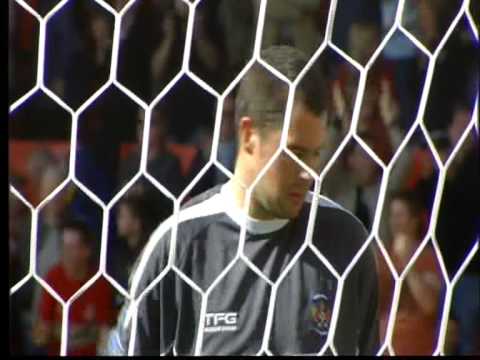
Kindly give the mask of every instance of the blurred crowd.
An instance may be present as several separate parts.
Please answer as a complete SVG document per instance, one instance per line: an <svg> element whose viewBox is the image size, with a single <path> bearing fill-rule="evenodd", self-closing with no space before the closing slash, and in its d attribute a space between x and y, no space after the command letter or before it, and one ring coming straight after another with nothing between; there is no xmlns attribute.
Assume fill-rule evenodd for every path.
<svg viewBox="0 0 480 360"><path fill-rule="evenodd" d="M478 49L465 17L461 19L437 60L423 120L431 142L418 126L399 157L394 155L416 119L429 60L402 32L395 32L369 70L357 123L352 124L359 75L352 65L329 47L318 61L331 85L331 150L325 154L325 166L353 125L358 135L378 158L374 159L357 140L350 139L322 182L322 192L355 214L370 231L378 219L380 237L396 271L401 273L428 232L438 183L438 161L444 162L451 156L472 117L474 99L478 94ZM116 198L109 214L106 265L107 274L126 290L131 268L155 227L172 213L173 202L154 185L160 184L174 196L179 196L203 169L203 175L185 196L184 201L212 186L226 181L227 176L216 167L205 168L210 161L217 100L184 74L151 112L148 140L144 141L146 126L145 112L113 84L79 116L75 159L75 177L105 204ZM452 279L480 234L479 153L478 132L471 130L447 171L434 236L428 241L404 279L391 342L397 354L431 354L435 349L446 290L445 275ZM69 182L39 211L36 253L30 255L30 211L12 192L9 198L9 231L10 287L27 276L34 256L36 273L66 301L99 269L103 212L76 184ZM91 1L70 1L48 22L45 64L45 84L75 111L109 78L114 18ZM117 74L118 82L147 104L153 101L182 69L189 7L181 0L153 1L137 1L122 17ZM196 10L189 66L193 73L217 92L222 93L252 56L259 6L259 0L229 1L203 1ZM53 150L51 143L70 144L69 122L39 119L56 105L52 102L26 102L10 116L15 125L8 137L18 150L26 141L40 145L25 155L23 171L10 171L10 183L35 207L63 182L69 170L69 153ZM30 280L10 298L10 350L17 354L58 354L62 320L62 307L37 281ZM397 0L338 1L332 39L335 45L360 64L365 66L394 22ZM268 1L261 48L277 44L293 45L311 56L323 40L330 2L326 0ZM84 355L97 353L125 298L101 276L84 294L74 301L69 313L68 354ZM446 348L447 354L480 354L480 262L478 253L456 285L447 329ZM35 85L38 24L26 11L12 1L9 7L9 96L11 103ZM461 1L407 0L402 25L433 53L459 9ZM234 109L235 87L223 104L216 161L233 172L236 150ZM386 335L394 286L390 268L377 247L379 257L381 337ZM377 207L384 170L394 160L382 210ZM29 1L43 15L56 1ZM52 130L49 137L49 124L64 126L66 136ZM434 242L438 243L444 262L446 274L438 260ZM112 0L108 2L118 10L126 4L126 0ZM143 156L148 174L138 174ZM432 143L439 159L431 152Z"/></svg>

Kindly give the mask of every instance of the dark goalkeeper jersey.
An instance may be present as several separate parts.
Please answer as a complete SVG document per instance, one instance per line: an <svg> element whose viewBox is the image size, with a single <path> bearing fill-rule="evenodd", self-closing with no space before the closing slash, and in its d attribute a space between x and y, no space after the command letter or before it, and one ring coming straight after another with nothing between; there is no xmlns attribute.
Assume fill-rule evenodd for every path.
<svg viewBox="0 0 480 360"><path fill-rule="evenodd" d="M134 354L142 355L175 354L256 354L266 349L274 354L313 354L321 351L334 330L333 346L339 354L372 354L378 351L377 277L375 259L371 246L364 247L367 236L365 229L358 219L338 205L324 197L319 198L310 245L307 241L311 232L309 221L312 200L307 198L299 216L293 220L281 219L261 221L247 217L235 203L228 183L211 189L193 199L180 213L177 227L173 216L160 225L152 235L137 263L136 269L131 279L131 291L138 303L138 312L133 304L126 304L110 337L107 354L126 354L134 327ZM331 271L332 267L344 279L343 288ZM246 229L244 241L240 242L242 225ZM171 246L175 229L177 233L176 246ZM327 266L320 260L319 256L328 261ZM201 318L202 306L205 317ZM238 250L243 243L243 252ZM202 302L201 290L205 295Z"/></svg>

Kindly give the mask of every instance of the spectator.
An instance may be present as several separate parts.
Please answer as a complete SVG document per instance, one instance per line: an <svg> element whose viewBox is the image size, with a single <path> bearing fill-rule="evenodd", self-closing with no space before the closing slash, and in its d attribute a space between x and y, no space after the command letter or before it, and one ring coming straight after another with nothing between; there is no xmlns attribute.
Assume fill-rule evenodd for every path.
<svg viewBox="0 0 480 360"><path fill-rule="evenodd" d="M434 145L434 147L437 151L441 162L445 164L447 160L449 155L449 151L451 151L451 142L450 137L447 132L442 130L437 130L439 131L434 131L429 135ZM422 145L426 148L428 143L425 141Z"/></svg>
<svg viewBox="0 0 480 360"><path fill-rule="evenodd" d="M366 65L366 64L377 48L380 42L380 32L377 24L369 22L355 22L350 25L348 47L350 56L362 65Z"/></svg>
<svg viewBox="0 0 480 360"><path fill-rule="evenodd" d="M168 2L159 2L153 5L158 15L154 17L143 16L142 22L146 19L151 19L153 34L146 34L150 40L156 33L156 38L152 44L152 56L148 59L150 62L151 86L151 97L152 99L159 94L168 83L181 69L184 52L184 48L189 11L185 3L181 0L175 0ZM160 22L162 27L157 27L158 21L158 16L162 16L164 20ZM135 58L138 53L134 53Z"/></svg>
<svg viewBox="0 0 480 360"><path fill-rule="evenodd" d="M333 36L332 40L339 48L344 50L348 48L349 37L349 33L351 30L351 24L356 22L365 23L370 23L379 26L381 22L381 15L380 2L376 1L366 0L354 1L340 0L337 4L334 27Z"/></svg>
<svg viewBox="0 0 480 360"><path fill-rule="evenodd" d="M371 148L376 148L376 154L387 165L394 153L394 141L400 143L402 137L398 132L395 124L398 106L391 94L389 83L384 79L378 82L374 78L370 78L367 82L358 124L358 132L364 133L369 136L365 140Z"/></svg>
<svg viewBox="0 0 480 360"><path fill-rule="evenodd" d="M454 105L453 110L452 119L450 123L447 128L448 137L450 145L450 148L447 155L450 155L451 152L459 142L461 137L465 131L472 117L472 108L470 108L468 104L459 102ZM467 148L468 147L472 146L467 144Z"/></svg>
<svg viewBox="0 0 480 360"><path fill-rule="evenodd" d="M218 11L219 2L206 2L197 8L194 20L194 29L192 45L192 53L190 61L192 70L207 82L211 86L221 92L225 89L228 84L234 78L226 80L229 77L228 70L225 72L221 70L228 69L228 57L226 56L225 43L226 39L220 35L223 33L218 31L219 25L216 21L216 14Z"/></svg>
<svg viewBox="0 0 480 360"><path fill-rule="evenodd" d="M112 310L112 291L108 284L105 280L101 279L95 282L87 291L74 302L70 310L69 317L68 346L67 355L89 356L96 355L96 347L100 346L109 329L113 318ZM47 274L46 281L64 300L68 299L95 274L95 269L91 266L93 239L85 223L73 220L65 223L62 228L62 253L61 260ZM60 340L62 321L62 313L56 300L43 290L39 308L37 309L39 316L33 330L33 340L39 346L46 346L49 355L60 355Z"/></svg>
<svg viewBox="0 0 480 360"><path fill-rule="evenodd" d="M66 216L68 215L69 196L65 193L60 193L53 198L45 207L40 218L39 237L39 246L37 246L38 255L37 266L37 274L43 278L50 269L53 264L57 263L60 257L60 250L61 238L59 229ZM65 173L63 168L59 165L47 168L41 179L40 194L43 198L49 195L56 186L64 179Z"/></svg>
<svg viewBox="0 0 480 360"><path fill-rule="evenodd" d="M188 16L188 7L180 0L154 2L150 1L135 3L124 16L122 20L121 39L119 59L119 71L118 79L127 87L147 102L151 102L167 84L180 70L183 56L185 33Z"/></svg>
<svg viewBox="0 0 480 360"><path fill-rule="evenodd" d="M233 97L226 97L223 104L222 124L221 125L217 156L218 161L225 167L233 173L237 149L236 148L236 144L237 140L235 134L234 109L235 103ZM221 171L217 171L216 182L219 183L224 181L225 177Z"/></svg>
<svg viewBox="0 0 480 360"><path fill-rule="evenodd" d="M153 98L161 92L168 82L175 75L174 71L179 69L180 65L178 59L181 58L178 40L184 34L178 33L182 31L179 28L179 20L173 11L171 11L166 13L162 22L162 33L163 35L161 39L153 50L150 67L151 79L151 98ZM177 63L173 62L177 59Z"/></svg>
<svg viewBox="0 0 480 360"><path fill-rule="evenodd" d="M435 348L437 333L437 317L440 307L441 273L438 267L433 247L427 244L404 280L399 305L396 316L392 342L396 355L432 355ZM420 243L423 223L421 214L422 210L413 193L399 192L392 196L390 204L390 219L389 223L393 241L387 248L396 269L400 274L404 270ZM393 294L394 286L390 272L383 261L379 262L380 292L380 335L385 336L390 310L390 300Z"/></svg>
<svg viewBox="0 0 480 360"><path fill-rule="evenodd" d="M373 71L368 78L363 98L363 102L358 121L357 134L366 142L379 158L387 165L393 155L394 149L398 147L403 139L404 133L398 126L398 103L393 95L388 73L381 67L370 70ZM332 92L335 127L332 127L332 142L326 158L330 158L350 129L355 96L355 81L354 74L349 65L341 64L339 70L337 79L332 82ZM351 176L344 163L334 167L331 179L327 181L327 191L332 191L331 196L335 198L351 211L356 209L354 189L355 185L354 177L359 174ZM389 178L389 189L396 190L403 188L408 169L411 162L411 147L404 147L402 154L396 161ZM362 205L357 211L368 214L368 222L373 220L376 202L376 196L380 179L378 178L377 190L371 188L370 202L366 200L370 211L361 211ZM383 236L387 231L387 222L382 221L380 231ZM367 171L360 166L359 175ZM363 220L367 219L367 215L363 215ZM351 164L355 167L355 161ZM367 196L361 193L361 197ZM384 210L388 215L388 209Z"/></svg>
<svg viewBox="0 0 480 360"><path fill-rule="evenodd" d="M122 287L128 289L128 279L133 265L152 232L161 220L157 218L159 214L155 214L153 206L148 201L147 197L143 194L137 194L133 195L129 194L122 199L118 205L117 222L118 246L115 247L115 254L111 254L109 263L113 267L109 271Z"/></svg>
<svg viewBox="0 0 480 360"><path fill-rule="evenodd" d="M9 233L9 246L10 286L12 286L28 274L30 261L29 254L30 256L30 224L26 207L11 193L9 193L9 208L8 215L9 223L8 227Z"/></svg>
<svg viewBox="0 0 480 360"><path fill-rule="evenodd" d="M323 38L322 32L326 24L325 17L319 20L318 14L323 13L326 5L326 1L316 0L287 0L283 1L272 1L268 3L266 14L266 19L262 44L263 48L273 45L278 45L282 44L294 46L309 55L313 55L319 46Z"/></svg>
<svg viewBox="0 0 480 360"><path fill-rule="evenodd" d="M383 57L393 70L394 81L393 84L395 93L398 95L399 107L399 113L400 126L404 131L408 131L408 129L413 122L420 97L420 68L419 59L421 58L416 47L407 37L397 30L392 36L382 52ZM397 1L393 0L386 0L381 2L382 18L382 31L384 35L389 31L394 22L397 9ZM402 24L405 28L410 29L415 26L418 19L418 14L417 7L405 6L402 18Z"/></svg>
<svg viewBox="0 0 480 360"><path fill-rule="evenodd" d="M480 227L479 207L480 201L480 193L478 187L480 182L479 155L479 147L478 136L473 131L460 148L455 158L448 169L438 216L436 235L443 254L447 271L451 278L455 275L464 261L467 254L475 243L479 241ZM459 342L454 354L465 355L480 354L479 342L480 334L480 301L479 297L480 281L480 263L477 256L466 269L456 286L452 305L453 317L458 323ZM451 136L459 131L452 129L449 132Z"/></svg>
<svg viewBox="0 0 480 360"><path fill-rule="evenodd" d="M338 74L332 81L331 89L333 109L333 118L334 126L332 126L332 137L331 150L335 150L350 129L356 90L357 85L353 70L346 64L341 64L337 70Z"/></svg>
<svg viewBox="0 0 480 360"><path fill-rule="evenodd" d="M188 168L186 168L185 175L185 186L188 186L195 178L198 174L207 164L208 158L205 158L205 154L210 154L211 138L210 132L203 127L196 131L194 134L198 135L199 140L192 139L192 145L186 145L186 147L192 149L192 159ZM193 188L184 199L185 201L214 185L215 178L215 169L210 168L199 180Z"/></svg>
<svg viewBox="0 0 480 360"><path fill-rule="evenodd" d="M331 174L327 176L324 190L326 194L340 204L354 213L364 224L367 229L371 228L375 214L376 206L380 184L381 176L381 169L369 156L358 143L351 143L346 149L344 155L334 167Z"/></svg>
<svg viewBox="0 0 480 360"><path fill-rule="evenodd" d="M169 120L166 114L163 110L155 109L152 113L150 125L150 130L148 142L147 171L158 181L177 197L183 189L184 185L184 180L182 176L179 159L174 155L168 151L167 146L169 131ZM130 154L120 167L120 186L124 186L139 170L143 137L143 132L144 122L139 119L137 127L137 142L136 147Z"/></svg>
<svg viewBox="0 0 480 360"><path fill-rule="evenodd" d="M355 199L354 212L363 222L366 228L369 229L372 225L375 213L381 177L381 170L379 167L361 147L359 144L355 144L352 150L347 156L347 164L350 174L353 178L355 186Z"/></svg>
<svg viewBox="0 0 480 360"><path fill-rule="evenodd" d="M46 55L46 68L45 73L47 84L69 105L73 108L77 108L107 80L110 62L111 43L113 19L106 16L87 2L77 2L66 3L61 11L61 15L55 16L49 24L47 36L50 40L47 44Z"/></svg>
<svg viewBox="0 0 480 360"><path fill-rule="evenodd" d="M206 160L210 159L212 146L213 136L212 138L213 133L213 129L209 128L205 126L200 126L199 128L195 129L189 142L192 145L196 148L203 159Z"/></svg>
<svg viewBox="0 0 480 360"><path fill-rule="evenodd" d="M424 207L430 211L432 210L437 181L437 167L434 159L427 142L424 140L411 151L411 165L410 172L405 180L405 188L416 192L421 200ZM445 163L464 132L471 118L471 114L466 105L458 104L455 107L452 121L446 131L440 130L432 131L431 138L442 162ZM456 167L453 164L452 168Z"/></svg>
<svg viewBox="0 0 480 360"><path fill-rule="evenodd" d="M218 162L228 169L233 173L233 167L236 155L236 142L234 116L234 97L231 96L224 99L219 141L216 155ZM194 133L194 145L200 149L202 159L195 159L194 166L201 170L199 166L204 165L204 159L209 159L210 157L211 147L213 146L212 129L207 129L204 126ZM225 181L227 178L221 170L215 168L214 175L211 175L208 181L211 186L215 183L219 183ZM192 173L191 181L196 173ZM200 186L209 186L206 183Z"/></svg>
<svg viewBox="0 0 480 360"><path fill-rule="evenodd" d="M257 0L246 0L244 1L224 1L220 2L217 16L217 20L220 27L224 32L224 39L226 54L229 62L229 66L236 74L252 56L255 38L258 13L258 5Z"/></svg>
<svg viewBox="0 0 480 360"><path fill-rule="evenodd" d="M130 271L136 259L149 237L155 226L172 214L172 202L167 198L153 185L146 178L142 176L134 183L122 197L111 214L109 223L113 225L113 229L109 231L107 247L107 271L122 287L127 288ZM114 302L115 309L117 309L123 304L124 300L123 296L116 292Z"/></svg>
<svg viewBox="0 0 480 360"><path fill-rule="evenodd" d="M413 33L421 40L423 44L433 52L443 36L455 14L455 6L458 10L459 1L435 0L417 0L411 6L416 6L418 14L418 21L417 25L413 27Z"/></svg>
<svg viewBox="0 0 480 360"><path fill-rule="evenodd" d="M8 7L8 42L9 46L8 57L9 66L8 67L8 95L10 104L24 94L29 90L34 87L36 75L36 64L38 28L38 23L32 15L15 2L9 2Z"/></svg>
<svg viewBox="0 0 480 360"><path fill-rule="evenodd" d="M363 133L367 135L366 141L370 147L375 148L378 156L387 164L390 160L395 150L403 139L404 132L401 130L399 117L400 113L398 100L394 90L392 71L381 57L376 60L375 66L369 72L363 95L362 105L358 121L357 133ZM350 127L355 97L354 90L357 79L350 63L343 63L338 66L336 78L332 84L332 92L336 117L340 134L346 134ZM353 58L361 62L367 62L378 45L379 32L375 25L368 23L354 23L351 28L349 50Z"/></svg>
<svg viewBox="0 0 480 360"><path fill-rule="evenodd" d="M428 102L425 111L424 119L429 131L444 130L448 127L453 115L456 100L460 98L467 103L469 108L473 108L475 99L478 93L478 43L473 36L472 31L469 27L467 19L463 16L458 23L455 29L450 35L435 63L435 71L429 93ZM425 13L420 21L421 25L427 27L423 32L433 48L437 46L460 7L458 1L434 0L421 0L419 9L420 13Z"/></svg>
<svg viewBox="0 0 480 360"><path fill-rule="evenodd" d="M68 187L54 197L44 208L39 219L39 228L37 238L37 245L36 254L37 258L36 267L36 274L45 280L50 270L60 261L61 257L62 239L61 228L62 224L71 214L71 208L72 188ZM44 173L41 180L40 195L45 198L53 189L59 183L59 179L64 177L64 170L59 165L48 168ZM41 288L37 285L33 291L33 309L37 309L39 305L41 297ZM34 323L39 312L34 311L32 313Z"/></svg>
<svg viewBox="0 0 480 360"><path fill-rule="evenodd" d="M60 257L57 251L59 246L58 231L57 227L66 211L66 205L59 195L48 202L39 212L38 227L32 230L37 232L37 246L31 254L30 245L31 227L28 209L14 196L10 193L9 206L9 244L11 273L11 286L28 274L30 266L30 256L36 257L36 273L44 278L49 268ZM66 177L66 163L58 159L48 147L41 147L35 149L27 160L25 182L17 183L14 175L10 181L21 194L25 194L27 199L35 206L49 195ZM13 321L20 332L19 344L22 344L16 350L16 354L36 354L31 341L30 332L32 322L36 312L32 311L32 304L38 304L40 297L39 289L33 280L25 283L15 294L12 306L12 310L17 318Z"/></svg>
<svg viewBox="0 0 480 360"><path fill-rule="evenodd" d="M27 171L27 177L28 181L25 189L27 198L34 206L40 203L48 193L44 193L42 198L38 192L41 187L40 181L41 181L44 172L51 167L56 165L57 160L49 148L43 148L32 152L28 160L26 169ZM55 184L52 182L50 191L54 189ZM59 185L62 179L58 178L57 180L59 181L56 185Z"/></svg>
<svg viewBox="0 0 480 360"><path fill-rule="evenodd" d="M12 193L9 193L9 210L8 214L9 222L8 228L9 232L8 246L9 254L9 286L10 288L16 284L28 274L30 262L30 221L27 207L22 204ZM10 320L9 324L10 354L15 355L26 354L26 349L28 345L27 337L25 331L31 317L31 306L33 289L31 280L22 286L9 300ZM16 188L21 191L20 187Z"/></svg>
<svg viewBox="0 0 480 360"><path fill-rule="evenodd" d="M421 204L427 211L430 215L433 205L438 177L438 172L435 160L427 142L423 139L410 150L410 167L407 172L402 188L416 193ZM445 133L441 131L436 131L430 135L442 161L446 161L446 156L449 146L449 142Z"/></svg>
<svg viewBox="0 0 480 360"><path fill-rule="evenodd" d="M13 303L12 299L10 296L9 307L9 355L21 355L25 346L24 341L22 325L21 320L21 311L17 304Z"/></svg>

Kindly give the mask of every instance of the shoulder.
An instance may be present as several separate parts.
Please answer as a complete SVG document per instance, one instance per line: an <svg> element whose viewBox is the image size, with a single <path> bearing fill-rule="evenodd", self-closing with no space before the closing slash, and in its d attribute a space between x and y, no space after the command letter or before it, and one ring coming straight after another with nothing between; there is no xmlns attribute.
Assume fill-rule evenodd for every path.
<svg viewBox="0 0 480 360"><path fill-rule="evenodd" d="M216 195L220 194L221 186L223 185L219 184L193 197L184 204L182 206L182 210L185 210L193 206L201 204L209 200L211 201Z"/></svg>
<svg viewBox="0 0 480 360"><path fill-rule="evenodd" d="M317 195L316 201L317 205L316 211L314 235L313 241L315 245L332 263L340 272L344 271L364 245L368 238L368 233L361 221L351 212L327 197L321 195ZM306 206L303 212L304 222L308 221L310 214L311 206ZM369 250L367 257L372 258L371 250ZM310 204L311 205L314 199L312 194Z"/></svg>
<svg viewBox="0 0 480 360"><path fill-rule="evenodd" d="M167 264L169 255L170 243L172 236L172 231L176 230L176 257L181 256L182 251L188 244L193 235L198 232L213 221L215 216L224 211L222 202L219 196L220 186L217 186L196 196L183 205L178 214L173 214L159 225L153 232L134 266L136 270L131 283L140 282L140 278L146 274L153 276L159 274Z"/></svg>
<svg viewBox="0 0 480 360"><path fill-rule="evenodd" d="M182 206L179 213L178 224L179 233L187 237L199 231L215 221L217 217L225 212L225 204L223 201L220 193L221 185L218 185L202 193L193 197Z"/></svg>
<svg viewBox="0 0 480 360"><path fill-rule="evenodd" d="M366 236L368 232L362 222L350 211L331 199L323 195L317 195L317 221L321 221L324 225L328 223L332 227L347 229L349 232L354 231L356 234ZM312 204L314 200L314 194L309 192L306 202Z"/></svg>
<svg viewBox="0 0 480 360"><path fill-rule="evenodd" d="M147 245L154 243L168 235L177 221L180 230L190 229L201 224L210 216L223 212L223 203L219 197L220 191L220 184L192 198L183 204L179 212L178 216L172 215L159 225L153 232Z"/></svg>

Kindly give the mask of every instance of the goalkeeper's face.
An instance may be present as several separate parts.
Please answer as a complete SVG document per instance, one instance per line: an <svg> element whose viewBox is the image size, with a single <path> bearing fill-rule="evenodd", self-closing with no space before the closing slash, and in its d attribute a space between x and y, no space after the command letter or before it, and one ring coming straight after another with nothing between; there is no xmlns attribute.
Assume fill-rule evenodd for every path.
<svg viewBox="0 0 480 360"><path fill-rule="evenodd" d="M284 149L274 161L254 188L251 204L251 215L259 219L286 218L293 218L297 216L303 206L305 197L313 182L312 176L287 153ZM323 152L327 144L327 135L326 114L319 116L311 112L302 104L296 104L293 110L287 141L287 148L306 166L318 174L321 164ZM253 165L258 173L264 168L280 146L281 134L282 130L280 129L265 130L258 140L258 151L254 153Z"/></svg>

